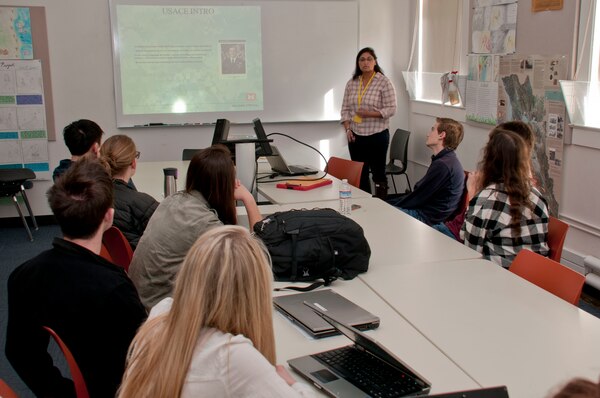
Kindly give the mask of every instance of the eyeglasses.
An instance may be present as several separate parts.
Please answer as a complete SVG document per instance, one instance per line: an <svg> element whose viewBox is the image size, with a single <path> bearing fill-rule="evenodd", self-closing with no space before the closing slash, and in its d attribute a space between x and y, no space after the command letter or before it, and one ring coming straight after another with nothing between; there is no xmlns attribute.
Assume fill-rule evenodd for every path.
<svg viewBox="0 0 600 398"><path fill-rule="evenodd" d="M138 151L136 151L136 153L135 158L138 159L140 158L141 153Z"/></svg>

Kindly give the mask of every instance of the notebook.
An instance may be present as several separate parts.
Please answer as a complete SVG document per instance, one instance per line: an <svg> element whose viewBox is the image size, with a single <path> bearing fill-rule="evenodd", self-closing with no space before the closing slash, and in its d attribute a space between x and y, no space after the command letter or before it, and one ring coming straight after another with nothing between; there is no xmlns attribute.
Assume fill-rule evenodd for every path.
<svg viewBox="0 0 600 398"><path fill-rule="evenodd" d="M335 292L329 289L274 297L273 302L276 309L289 319L296 324L313 337L318 338L339 334L339 332L329 323L323 319L303 303L306 301L315 302L335 315L341 320L359 329L366 330L377 328L380 322L379 318Z"/></svg>
<svg viewBox="0 0 600 398"><path fill-rule="evenodd" d="M276 186L277 188L286 189L305 191L332 184L332 180L327 178L316 179L312 178L305 181L296 179L279 183Z"/></svg>
<svg viewBox="0 0 600 398"><path fill-rule="evenodd" d="M372 339L357 329L337 319L337 315L321 309L318 302L312 303L308 301L304 303L334 327L356 344L294 359L288 361L289 366L305 378L331 396L348 397L382 396L393 397L424 395L430 391L431 384L376 341Z"/></svg>
<svg viewBox="0 0 600 398"><path fill-rule="evenodd" d="M307 166L296 166L288 165L284 159L281 155L277 147L271 144L272 155L266 157L270 165L272 170L277 172L283 175L289 176L304 175L310 175L318 173L318 170Z"/></svg>

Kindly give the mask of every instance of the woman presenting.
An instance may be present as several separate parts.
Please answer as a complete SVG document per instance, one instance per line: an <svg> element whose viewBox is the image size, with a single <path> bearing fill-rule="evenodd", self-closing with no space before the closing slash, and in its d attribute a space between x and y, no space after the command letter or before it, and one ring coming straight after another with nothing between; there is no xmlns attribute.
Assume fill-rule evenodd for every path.
<svg viewBox="0 0 600 398"><path fill-rule="evenodd" d="M341 122L344 127L348 141L351 160L364 162L360 185L360 189L370 193L369 168L373 174L373 179L375 186L375 196L385 200L388 187L385 171L387 151L389 144L389 118L396 113L396 96L394 87L391 82L384 74L377 62L377 56L372 48L367 47L360 50L356 58L355 69L352 79L346 84L341 113Z"/></svg>

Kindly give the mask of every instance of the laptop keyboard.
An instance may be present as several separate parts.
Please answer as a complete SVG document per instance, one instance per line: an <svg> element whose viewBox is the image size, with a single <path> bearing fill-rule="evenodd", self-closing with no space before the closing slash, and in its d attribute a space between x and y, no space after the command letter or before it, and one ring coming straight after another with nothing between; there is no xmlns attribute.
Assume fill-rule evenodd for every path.
<svg viewBox="0 0 600 398"><path fill-rule="evenodd" d="M396 369L384 362L375 358L370 355L351 346L347 346L342 348L312 355L317 360L338 372L345 379L372 397L401 397L421 391L422 387L414 378Z"/></svg>

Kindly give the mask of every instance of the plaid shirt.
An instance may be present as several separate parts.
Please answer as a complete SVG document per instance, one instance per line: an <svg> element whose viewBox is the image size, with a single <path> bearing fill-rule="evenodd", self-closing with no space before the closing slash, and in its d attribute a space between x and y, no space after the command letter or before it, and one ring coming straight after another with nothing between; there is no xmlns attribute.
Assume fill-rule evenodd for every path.
<svg viewBox="0 0 600 398"><path fill-rule="evenodd" d="M358 109L358 95L360 87L360 79L351 79L346 85L341 112L341 122L350 121L351 125L350 127L355 134L365 136L371 135L382 131L389 128L389 118L395 114L397 105L395 90L390 80L383 74L377 72L373 78L362 98L361 108L371 111L377 111L381 113L382 118L363 118L362 123L355 123L352 119Z"/></svg>
<svg viewBox="0 0 600 398"><path fill-rule="evenodd" d="M536 188L532 187L529 198L533 206L533 210L523 205L521 221L521 232L518 236L513 238L511 234L511 229L509 225L511 220L509 199L507 194L504 190L503 184L491 184L474 197L469 204L465 221L460 234L466 245L482 253L485 258L489 259L502 266L508 268L516 255L521 249L527 249L545 256L549 255L549 248L547 242L549 215L546 202Z"/></svg>

